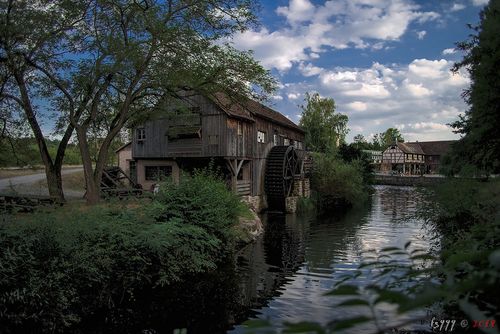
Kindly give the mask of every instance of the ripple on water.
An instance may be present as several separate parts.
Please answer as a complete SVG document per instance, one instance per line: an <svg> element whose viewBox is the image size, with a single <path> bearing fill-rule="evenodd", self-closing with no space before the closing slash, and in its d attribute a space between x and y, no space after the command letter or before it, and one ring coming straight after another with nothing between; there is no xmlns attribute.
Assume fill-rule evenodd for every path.
<svg viewBox="0 0 500 334"><path fill-rule="evenodd" d="M239 263L239 271L249 277L257 276L266 283L263 289L255 291L254 300L266 300L261 306L253 308L255 312L251 318L267 319L275 328L281 328L284 322L312 321L325 324L335 319L343 319L360 315L361 309L335 307L343 298L324 295L330 291L336 282L357 269L365 252L391 246L403 247L407 241L412 241L412 246L428 250L431 246L425 237L427 232L421 220L400 220L415 211L418 200L416 192L410 187L397 187L377 186L372 199L372 206L366 210L353 210L344 216L321 219L303 218L291 216L265 216L266 226L265 236L242 255L247 260ZM369 273L357 277L356 284L363 285L370 282ZM244 332L241 326L236 326L230 333L240 333ZM252 280L245 282L247 291L251 290ZM354 331L374 329L368 325ZM394 310L386 309L385 313L389 314Z"/></svg>

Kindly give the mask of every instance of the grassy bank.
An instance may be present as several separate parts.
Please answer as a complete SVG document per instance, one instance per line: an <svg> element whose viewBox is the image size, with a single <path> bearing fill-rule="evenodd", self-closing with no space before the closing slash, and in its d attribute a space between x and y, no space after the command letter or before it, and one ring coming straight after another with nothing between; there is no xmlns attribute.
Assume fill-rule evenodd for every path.
<svg viewBox="0 0 500 334"><path fill-rule="evenodd" d="M203 172L190 177L183 177L179 185L165 183L154 200L148 201L106 203L93 207L82 206L76 204L53 210L34 214L22 214L3 216L0 225L0 242L2 249L0 256L0 332L62 332L78 329L82 323L92 322L111 328L118 323L127 323L134 314L130 311L159 291L181 282L184 278L214 271L218 265L231 255L234 243L233 225L237 224L239 215L248 215L248 209L225 187L224 183Z"/></svg>

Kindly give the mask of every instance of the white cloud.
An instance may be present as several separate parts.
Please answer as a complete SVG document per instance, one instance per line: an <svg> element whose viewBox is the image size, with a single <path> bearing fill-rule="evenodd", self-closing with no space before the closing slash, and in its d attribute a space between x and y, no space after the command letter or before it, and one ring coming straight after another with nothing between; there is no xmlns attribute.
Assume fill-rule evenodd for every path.
<svg viewBox="0 0 500 334"><path fill-rule="evenodd" d="M312 19L314 15L315 10L315 6L311 2L307 0L290 0L288 7L284 6L282 7L278 7L276 11L279 15L285 16L289 22L293 23L297 23L307 21Z"/></svg>
<svg viewBox="0 0 500 334"><path fill-rule="evenodd" d="M487 4L488 4L489 0L472 0L472 4L475 6L483 6Z"/></svg>
<svg viewBox="0 0 500 334"><path fill-rule="evenodd" d="M353 47L379 49L386 48L386 42L396 41L406 33L410 24L415 23L424 23L439 18L439 14L431 11L421 11L419 6L409 0L393 0L357 1L345 0L327 1L323 4L314 4L308 0L290 0L288 6L281 6L275 11L286 19L287 25L277 30L273 31L263 28L257 31L251 30L238 34L231 40L238 49L254 50L256 58L267 68L275 68L281 71L288 71L294 64L318 58L325 48L343 49Z"/></svg>
<svg viewBox="0 0 500 334"><path fill-rule="evenodd" d="M280 95L275 95L271 97L273 99L279 101L283 100L283 97Z"/></svg>
<svg viewBox="0 0 500 334"><path fill-rule="evenodd" d="M459 11L464 9L467 7L463 4L459 3L454 3L452 7L449 9L452 11Z"/></svg>
<svg viewBox="0 0 500 334"><path fill-rule="evenodd" d="M338 111L348 115L350 129L361 128L368 133L376 133L384 131L389 127L396 126L404 131L405 139L410 140L436 140L457 138L446 124L455 121L458 115L467 109L461 97L461 93L470 83L465 72L454 74L450 71L454 61L425 59L416 59L407 64L387 64L373 63L369 68L350 68L340 67L328 69L322 68L321 73L305 82L285 84L284 94L289 94L289 100L293 100L298 92L317 90L323 96L333 97L336 102Z"/></svg>
<svg viewBox="0 0 500 334"><path fill-rule="evenodd" d="M416 32L417 36L418 39L421 40L424 38L427 33L425 30L420 31Z"/></svg>
<svg viewBox="0 0 500 334"><path fill-rule="evenodd" d="M299 93L291 93L287 94L288 99L291 100L295 100L299 98L301 94Z"/></svg>
<svg viewBox="0 0 500 334"><path fill-rule="evenodd" d="M447 74L443 70L449 63L444 59L438 60L416 59L409 66L410 72L420 77L430 79L436 79L444 76Z"/></svg>
<svg viewBox="0 0 500 334"><path fill-rule="evenodd" d="M444 124L432 122L417 122L419 123L410 124L410 128L411 127L417 130L423 129L426 130L448 130L449 128L450 127Z"/></svg>
<svg viewBox="0 0 500 334"><path fill-rule="evenodd" d="M412 95L416 97L421 97L428 96L432 94L431 90L430 90L422 85L424 84L418 83L416 84L408 82L407 78L404 82L405 87L410 93Z"/></svg>
<svg viewBox="0 0 500 334"><path fill-rule="evenodd" d="M364 111L368 108L367 107L366 103L358 101L356 101L346 104L347 108L348 108L355 111Z"/></svg>
<svg viewBox="0 0 500 334"><path fill-rule="evenodd" d="M300 62L299 66L299 70L302 74L303 75L307 77L314 76L320 74L323 70L322 68L318 67L315 66L310 63L306 64L303 63L305 62Z"/></svg>
<svg viewBox="0 0 500 334"><path fill-rule="evenodd" d="M446 48L448 49L444 49L442 52L442 55L450 55L456 53L456 49L454 48Z"/></svg>

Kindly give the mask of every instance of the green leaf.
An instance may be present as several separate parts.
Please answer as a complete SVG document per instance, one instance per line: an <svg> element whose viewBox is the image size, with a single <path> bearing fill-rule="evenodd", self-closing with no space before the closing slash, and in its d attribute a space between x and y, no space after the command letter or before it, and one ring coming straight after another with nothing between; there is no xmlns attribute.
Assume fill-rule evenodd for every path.
<svg viewBox="0 0 500 334"><path fill-rule="evenodd" d="M350 299L337 304L337 306L361 306L361 305L365 306L369 306L369 302L365 300L361 299Z"/></svg>
<svg viewBox="0 0 500 334"><path fill-rule="evenodd" d="M318 323L310 322L301 322L297 323L285 323L285 328L282 333L309 333L324 334L325 332L324 328L319 324Z"/></svg>
<svg viewBox="0 0 500 334"><path fill-rule="evenodd" d="M400 248L396 247L384 247L386 248L382 248L381 251L381 252L385 252L394 251L401 250Z"/></svg>
<svg viewBox="0 0 500 334"><path fill-rule="evenodd" d="M341 285L339 286L324 295L359 295L358 288L357 286L345 284L346 285Z"/></svg>
<svg viewBox="0 0 500 334"><path fill-rule="evenodd" d="M418 254L420 255L411 256L410 258L413 260L435 260L437 259L433 256L429 254Z"/></svg>
<svg viewBox="0 0 500 334"><path fill-rule="evenodd" d="M267 320L259 319L254 319L250 320L244 321L242 325L247 329L259 329L264 328L271 327L271 323Z"/></svg>
<svg viewBox="0 0 500 334"><path fill-rule="evenodd" d="M340 330L347 329L355 326L361 324L368 322L372 320L372 318L364 316L357 316L359 317L355 317L333 322L329 325L330 328L335 331Z"/></svg>
<svg viewBox="0 0 500 334"><path fill-rule="evenodd" d="M398 292L386 289L378 289L379 296L378 297L375 301L375 305L381 302L385 302L404 305L403 304L409 301L409 299L405 294Z"/></svg>
<svg viewBox="0 0 500 334"><path fill-rule="evenodd" d="M411 244L411 241L409 241L405 243L404 248L406 251L408 249Z"/></svg>

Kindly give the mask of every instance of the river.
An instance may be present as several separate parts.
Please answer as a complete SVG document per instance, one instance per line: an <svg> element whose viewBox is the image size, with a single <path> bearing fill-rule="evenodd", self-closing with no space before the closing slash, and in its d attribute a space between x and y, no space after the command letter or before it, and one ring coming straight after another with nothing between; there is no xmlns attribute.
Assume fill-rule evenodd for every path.
<svg viewBox="0 0 500 334"><path fill-rule="evenodd" d="M248 305L253 305L249 319L264 319L270 322L274 328L279 329L286 322L310 321L325 324L333 320L360 315L359 309L334 307L338 300L330 296L324 296L340 279L358 268L364 251L394 246L402 248L407 241L412 241L412 247L423 249L430 249L430 236L422 221L402 219L415 211L418 197L414 188L406 187L376 186L369 208L352 210L346 214L324 218L275 215L268 214L264 217L266 229L263 238L243 250L238 261L238 272L241 277L242 301ZM230 333L244 333L244 327L236 326ZM355 280L355 284L366 284L366 275ZM421 331L423 326L417 326Z"/></svg>
<svg viewBox="0 0 500 334"><path fill-rule="evenodd" d="M149 323L150 333L172 333L172 328L187 328L187 333L245 333L244 321L255 319L267 320L278 333L284 323L305 321L316 322L324 325L333 320L360 315L358 308L334 307L338 300L331 296L324 296L340 279L358 268L364 251L392 246L403 247L407 241L412 241L412 247L427 249L431 248L429 232L421 220L401 220L415 211L418 200L418 193L410 187L376 186L369 206L362 209L353 209L343 214L333 214L328 217L318 218L314 215L282 215L269 213L262 216L265 226L265 232L256 242L247 246L237 255L236 264L231 263L215 272L192 280L160 297L170 305L155 311L161 315L143 323ZM359 286L369 282L368 275L362 275L353 282ZM413 324L411 329L423 330L430 328L427 323ZM373 332L375 327L369 324L362 327L363 332ZM391 313L389 309L383 316L390 322ZM358 333L358 329L346 333Z"/></svg>

